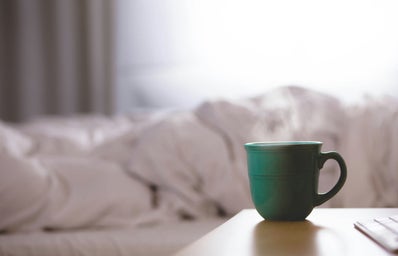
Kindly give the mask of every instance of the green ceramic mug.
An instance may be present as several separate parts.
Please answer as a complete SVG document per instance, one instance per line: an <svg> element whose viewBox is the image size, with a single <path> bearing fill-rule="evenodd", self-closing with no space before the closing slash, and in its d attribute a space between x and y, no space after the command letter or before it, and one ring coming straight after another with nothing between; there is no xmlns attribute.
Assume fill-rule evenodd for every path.
<svg viewBox="0 0 398 256"><path fill-rule="evenodd" d="M347 174L346 166L343 158L336 151L326 152L321 152L322 142L312 141L292 141L290 142L258 142L248 143L244 144L247 154L248 171L252 200L258 212L264 219L273 220L304 220L311 212L314 207L320 205L330 199L341 189L345 182ZM322 194L318 194L318 189L319 171L328 159L332 159L336 160L340 168L340 175L338 181L330 191Z"/></svg>

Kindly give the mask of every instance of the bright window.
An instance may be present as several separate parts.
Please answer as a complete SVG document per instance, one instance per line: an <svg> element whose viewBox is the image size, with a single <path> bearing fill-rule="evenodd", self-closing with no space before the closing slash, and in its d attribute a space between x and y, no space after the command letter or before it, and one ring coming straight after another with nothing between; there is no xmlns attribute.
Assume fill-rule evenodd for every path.
<svg viewBox="0 0 398 256"><path fill-rule="evenodd" d="M120 94L126 104L119 107L124 108L133 101L136 106L160 107L167 106L191 106L208 97L243 97L263 92L272 87L283 85L301 85L332 93L347 100L354 99L363 93L390 94L398 96L398 2L385 0L338 0L332 1L296 0L121 0L119 8L118 34Z"/></svg>

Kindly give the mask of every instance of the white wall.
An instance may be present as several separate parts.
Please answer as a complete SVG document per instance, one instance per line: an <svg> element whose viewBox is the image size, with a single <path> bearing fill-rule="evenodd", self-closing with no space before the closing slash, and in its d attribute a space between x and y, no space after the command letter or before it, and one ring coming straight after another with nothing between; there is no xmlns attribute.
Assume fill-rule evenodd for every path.
<svg viewBox="0 0 398 256"><path fill-rule="evenodd" d="M123 111L133 107L192 107L207 98L222 97L236 98L257 94L279 85L301 85L332 93L348 101L355 100L365 93L398 95L398 20L398 2L386 0L368 0L304 1L284 0L274 1L252 0L119 0L118 17L118 44L119 110Z"/></svg>

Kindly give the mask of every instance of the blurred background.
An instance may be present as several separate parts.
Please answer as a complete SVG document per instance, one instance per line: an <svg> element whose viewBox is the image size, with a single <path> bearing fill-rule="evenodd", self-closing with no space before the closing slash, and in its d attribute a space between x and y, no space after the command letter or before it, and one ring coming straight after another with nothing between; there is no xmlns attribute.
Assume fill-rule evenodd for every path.
<svg viewBox="0 0 398 256"><path fill-rule="evenodd" d="M398 2L391 0L337 0L333 1L297 0L140 0L0 0L0 118L6 121L17 122L43 115L72 115L78 113L97 113L110 115L134 110L168 108L192 108L204 100L212 98L241 98L255 95L279 86L298 85L330 93L348 102L357 101L365 94L374 95L386 94L398 97L398 14Z"/></svg>

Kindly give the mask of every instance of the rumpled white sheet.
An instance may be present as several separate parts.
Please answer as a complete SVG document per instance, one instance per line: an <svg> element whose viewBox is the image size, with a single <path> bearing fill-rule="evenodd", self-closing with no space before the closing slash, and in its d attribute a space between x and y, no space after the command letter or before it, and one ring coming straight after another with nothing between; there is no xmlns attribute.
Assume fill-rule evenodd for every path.
<svg viewBox="0 0 398 256"><path fill-rule="evenodd" d="M348 180L342 191L324 206L349 207L398 206L398 157L398 104L396 99L368 99L358 105L344 105L334 97L298 87L284 87L253 98L232 101L228 100L215 100L205 102L192 111L126 115L109 118L98 116L42 119L17 126L0 122L0 230L7 231L80 228L129 225L180 218L200 218L223 214L231 215L243 208L253 208L250 197L246 166L246 157L243 144L250 141L293 140L319 140L324 142L323 150L337 150L344 156L348 167ZM320 189L324 191L331 187L337 178L336 165L327 163L321 173Z"/></svg>
<svg viewBox="0 0 398 256"><path fill-rule="evenodd" d="M0 230L13 231L19 230L56 229L64 229L86 227L114 227L132 225L135 217L150 209L150 191L146 186L132 179L115 164L98 159L82 158L42 159L21 159L5 156L0 157L2 175L0 195L1 202L0 207L1 218L0 223Z"/></svg>
<svg viewBox="0 0 398 256"><path fill-rule="evenodd" d="M184 247L198 239L227 220L222 218L212 218L192 221L173 221L161 223L157 225L143 226L131 228L119 228L97 229L64 230L49 232L38 231L27 233L18 232L20 233L0 234L0 256L72 256L76 255L81 256L168 256L173 255Z"/></svg>
<svg viewBox="0 0 398 256"><path fill-rule="evenodd" d="M349 177L343 189L336 197L337 205L356 207L398 207L398 100L387 97L381 98L368 98L359 105L346 107L347 122L346 123L346 132L343 136L342 144L340 150L345 158L349 169Z"/></svg>
<svg viewBox="0 0 398 256"><path fill-rule="evenodd" d="M146 218L146 214L151 208L152 195L149 187L141 182L130 177L123 169L120 158L131 153L131 148L124 150L132 142L140 129L141 119L134 121L127 117L116 117L112 119L98 116L80 117L76 116L69 118L46 118L18 126L2 123L0 127L4 130L4 136L0 136L2 148L0 159L0 231L28 231L42 229L64 229L94 227L113 227L134 225ZM108 150L112 148L112 143L118 143L119 149L111 150L116 159L106 159Z"/></svg>
<svg viewBox="0 0 398 256"><path fill-rule="evenodd" d="M172 213L176 212L194 217L200 217L212 214L218 208L229 214L236 213L239 209L253 207L250 197L246 165L246 158L243 144L248 141L291 140L320 140L325 142L325 149L337 149L345 118L341 105L337 100L331 97L296 87L289 87L254 98L235 102L222 100L206 102L200 106L192 113L175 114L147 130L138 140L134 153L131 157L130 171L143 179L156 184L159 188L158 194L162 199L160 203ZM335 177L335 169L325 170L327 180L326 185Z"/></svg>

